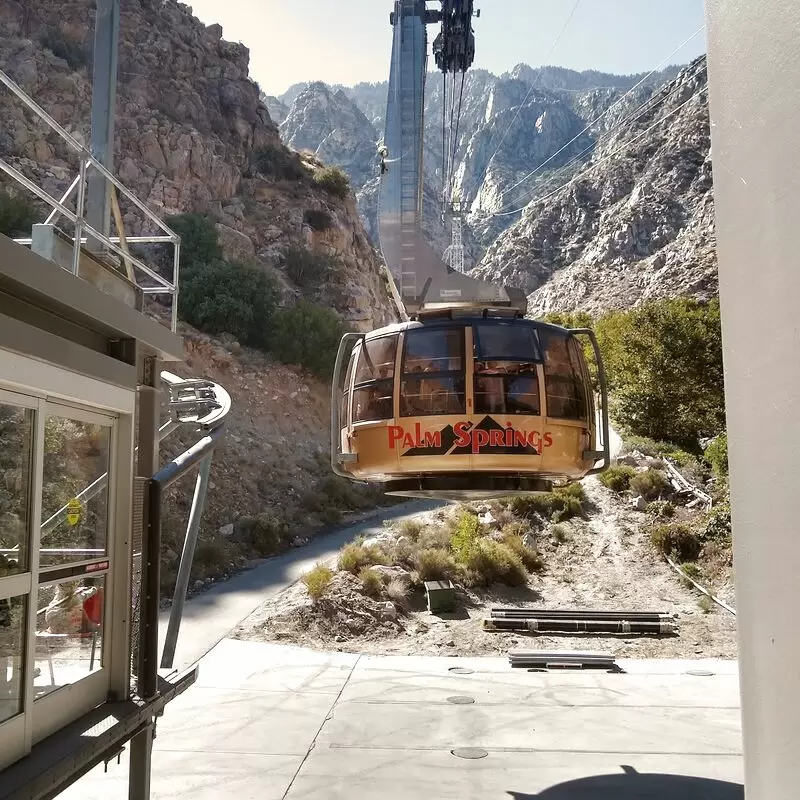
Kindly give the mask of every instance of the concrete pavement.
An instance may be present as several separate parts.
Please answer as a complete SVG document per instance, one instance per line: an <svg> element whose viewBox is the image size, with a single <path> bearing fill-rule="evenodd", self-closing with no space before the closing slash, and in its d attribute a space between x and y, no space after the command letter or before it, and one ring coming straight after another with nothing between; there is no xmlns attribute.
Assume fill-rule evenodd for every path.
<svg viewBox="0 0 800 800"><path fill-rule="evenodd" d="M460 800L503 798L562 800L743 800L736 662L698 661L622 661L623 674L592 671L544 673L510 669L505 658L371 656L310 651L290 646L224 639L201 662L199 683L171 704L159 722L154 754L153 799L364 800L368 798ZM127 765L123 765L97 769L61 796L71 800L126 798ZM686 674L700 669L712 675Z"/></svg>

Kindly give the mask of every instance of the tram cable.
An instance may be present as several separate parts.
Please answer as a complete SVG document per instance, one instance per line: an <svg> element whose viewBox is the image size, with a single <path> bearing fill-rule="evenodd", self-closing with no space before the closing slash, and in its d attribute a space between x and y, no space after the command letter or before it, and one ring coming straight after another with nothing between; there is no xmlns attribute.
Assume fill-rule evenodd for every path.
<svg viewBox="0 0 800 800"><path fill-rule="evenodd" d="M665 95L653 95L643 102L629 115L612 128L566 162L560 169L566 170L574 164L582 162L585 156L600 145L612 140L617 134L638 120L647 113L654 110L658 105L662 105L678 90L678 86ZM513 202L519 203L526 194L531 198L527 203L528 205L538 199L533 197L534 190L528 190L517 196L521 198L508 202L509 206ZM543 187L535 188L545 188L559 181L559 176L552 175L546 179ZM517 211L502 211L502 206L500 211L493 212L487 216L503 216L515 213ZM566 186L567 182L561 185Z"/></svg>
<svg viewBox="0 0 800 800"><path fill-rule="evenodd" d="M493 213L491 216L497 217L520 213L533 203L544 202L562 191L586 175L626 150L687 105L708 90L707 85L667 114L648 127L632 140L581 171L559 187L551 192L540 197L533 198L524 206L510 211Z"/></svg>
<svg viewBox="0 0 800 800"><path fill-rule="evenodd" d="M577 134L554 153L530 172L511 186L503 190L498 196L499 200L536 174L581 136L588 132L595 124L604 118L647 80L658 71L676 54L705 29L705 25L701 25L696 31L679 45L668 55L649 73L627 91L602 113L589 123Z"/></svg>
<svg viewBox="0 0 800 800"><path fill-rule="evenodd" d="M511 121L505 128L500 141L489 159L488 159L479 179L473 184L477 187L481 186L491 163L494 158L498 153L508 133L531 95L545 67L545 63L542 63L539 68L521 104L517 107L517 111ZM552 44L547 56L545 60L549 61L564 34L574 15L581 1L582 0L576 0L568 17ZM494 133L489 142L490 148L494 137Z"/></svg>

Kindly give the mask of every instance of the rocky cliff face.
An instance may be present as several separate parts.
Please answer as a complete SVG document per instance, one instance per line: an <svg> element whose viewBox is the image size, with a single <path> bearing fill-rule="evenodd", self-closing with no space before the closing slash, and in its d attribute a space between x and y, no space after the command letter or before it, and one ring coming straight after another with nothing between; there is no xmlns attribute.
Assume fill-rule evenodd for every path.
<svg viewBox="0 0 800 800"><path fill-rule="evenodd" d="M244 46L224 41L220 25L206 26L190 14L192 9L173 0L131 0L122 5L115 152L116 170L124 183L162 216L189 211L214 214L226 253L280 273L287 248L300 243L335 254L340 265L334 304L343 317L362 329L382 324L393 316L376 256L365 234L352 199L341 201L316 186L312 179L317 163L294 161L286 150L248 72L249 51ZM79 141L88 143L91 93L90 63L94 24L93 0L60 0L55 17L51 0L0 0L0 60L11 77ZM77 172L77 161L54 137L27 121L20 103L4 91L0 99L4 119L2 152L25 173L53 195L60 195ZM138 233L143 225L139 213L122 203L126 233ZM329 222L321 232L307 223L313 212L321 212Z"/></svg>
<svg viewBox="0 0 800 800"><path fill-rule="evenodd" d="M453 166L453 184L468 210L464 232L466 266L475 265L494 238L518 218L511 216L494 217L493 213L523 202L539 184L552 178L572 158L581 154L614 118L614 114L584 135L580 132L644 76L617 76L594 72L579 73L549 66L539 70L520 64L511 72L498 77L485 70L471 70L465 75L461 114ZM325 146L326 138L336 131L336 152L328 156L348 169L358 191L359 209L374 242L377 165L374 155L374 140L381 137L384 125L388 84L384 83L361 83L351 87L297 84L277 99L292 109L280 128L284 141L314 150ZM439 73L430 73L426 85L424 142L425 197L423 227L433 245L442 252L450 242L450 226L441 220L442 172L442 111L449 106ZM652 76L614 111L621 113L631 101L646 99L659 84L676 73L674 68ZM363 113L357 125L338 122L345 97ZM507 196L502 193L540 164L555 156L538 175ZM369 122L373 138L364 136L365 122ZM350 169L345 161L355 162Z"/></svg>
<svg viewBox="0 0 800 800"><path fill-rule="evenodd" d="M332 91L323 82L308 84L298 95L280 126L281 137L288 146L298 151L309 150L324 162L341 166L347 172L355 186L360 187L375 173L377 163L376 144L377 136L374 127L350 98L341 90Z"/></svg>
<svg viewBox="0 0 800 800"><path fill-rule="evenodd" d="M636 119L601 140L590 161L573 182L543 201L531 203L519 221L497 239L473 274L484 279L517 285L530 294L529 311L536 315L547 311L580 309L590 312L626 307L646 299L683 295L706 297L715 294L717 285L713 214L712 180L705 58L699 58L679 74L675 80L659 89Z"/></svg>

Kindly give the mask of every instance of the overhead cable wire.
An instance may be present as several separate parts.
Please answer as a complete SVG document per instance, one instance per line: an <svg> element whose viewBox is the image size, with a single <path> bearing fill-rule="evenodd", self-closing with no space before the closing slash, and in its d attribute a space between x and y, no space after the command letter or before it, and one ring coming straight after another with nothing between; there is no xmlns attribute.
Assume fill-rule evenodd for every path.
<svg viewBox="0 0 800 800"><path fill-rule="evenodd" d="M606 116L646 81L659 70L677 53L704 30L705 25L701 25L695 32L679 45L668 55L649 73L620 97L600 115L586 125L583 129L548 158L514 184L500 192L498 200L516 188L531 177L536 174L581 136L589 131L591 127Z"/></svg>
<svg viewBox="0 0 800 800"><path fill-rule="evenodd" d="M522 212L531 204L545 201L562 191L578 180L627 149L640 140L652 130L657 127L684 107L707 91L708 87L706 86L648 127L632 140L583 170L557 189L541 197L534 198L524 206L511 211L494 213L490 216L505 216Z"/></svg>
<svg viewBox="0 0 800 800"><path fill-rule="evenodd" d="M461 79L455 129L450 156L450 180L448 184L448 194L445 199L447 204L452 197L455 178L455 160L458 144L458 132L460 121L462 106L463 94L465 78L465 72L461 72ZM452 87L455 91L455 86Z"/></svg>
<svg viewBox="0 0 800 800"><path fill-rule="evenodd" d="M635 122L647 113L655 109L659 104L663 104L682 87L675 87L665 94L654 94L642 103L630 114L574 156L560 168L564 171L574 164L582 161L583 156L599 146L613 139L615 135ZM545 188L551 184L558 182L560 176L552 175L545 180L544 187L535 188ZM526 190L518 196L521 198L532 193L536 190ZM492 212L487 216L495 216L504 215L500 212ZM520 198L515 201L511 200L508 204L521 202Z"/></svg>
<svg viewBox="0 0 800 800"><path fill-rule="evenodd" d="M488 160L479 180L475 182L474 186L481 186L492 160L498 153L507 135L534 89L543 71L546 64L542 62L531 84L525 97L522 102L517 108L516 112L510 123L505 129L502 137L496 148ZM575 0L573 7L563 26L554 40L545 61L549 61L574 15L581 1L582 0ZM490 148L494 135L493 135L488 143Z"/></svg>

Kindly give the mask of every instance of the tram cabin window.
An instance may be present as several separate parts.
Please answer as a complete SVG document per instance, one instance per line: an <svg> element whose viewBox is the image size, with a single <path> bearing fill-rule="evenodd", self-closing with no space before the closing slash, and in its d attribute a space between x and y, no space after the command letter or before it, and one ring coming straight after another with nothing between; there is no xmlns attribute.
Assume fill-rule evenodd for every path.
<svg viewBox="0 0 800 800"><path fill-rule="evenodd" d="M393 417L393 404L394 370L398 336L394 334L364 341L358 352L353 393L353 422L388 420Z"/></svg>
<svg viewBox="0 0 800 800"><path fill-rule="evenodd" d="M544 353L544 364L546 391L547 417L578 420L587 420L587 399L585 395L583 372L581 366L581 355L578 344L573 336L551 331L542 331L542 338Z"/></svg>
<svg viewBox="0 0 800 800"><path fill-rule="evenodd" d="M464 327L448 327L410 329L406 332L401 389L401 416L423 416L465 413L464 344Z"/></svg>
<svg viewBox="0 0 800 800"><path fill-rule="evenodd" d="M540 356L533 329L528 326L494 324L474 326L474 400L476 413L488 413L518 415L537 415L541 414L537 366Z"/></svg>

